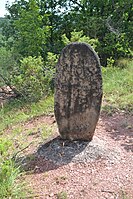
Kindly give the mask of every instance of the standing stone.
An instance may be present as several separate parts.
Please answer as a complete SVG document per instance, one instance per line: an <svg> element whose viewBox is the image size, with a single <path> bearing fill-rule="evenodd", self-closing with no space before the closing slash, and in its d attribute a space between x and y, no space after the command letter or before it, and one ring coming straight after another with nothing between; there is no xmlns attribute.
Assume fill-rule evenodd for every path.
<svg viewBox="0 0 133 199"><path fill-rule="evenodd" d="M63 139L78 140L92 140L98 119L99 118L102 96L102 82L101 69L99 59L97 55L92 48L88 45L84 43L71 43L63 49L58 62L56 70L55 89L55 106L54 104L55 115L60 135Z"/></svg>

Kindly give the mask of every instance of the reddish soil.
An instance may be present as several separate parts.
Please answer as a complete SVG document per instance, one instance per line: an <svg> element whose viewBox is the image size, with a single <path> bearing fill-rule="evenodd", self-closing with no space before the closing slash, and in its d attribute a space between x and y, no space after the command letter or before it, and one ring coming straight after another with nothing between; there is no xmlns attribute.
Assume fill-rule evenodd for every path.
<svg viewBox="0 0 133 199"><path fill-rule="evenodd" d="M101 140L100 145L104 144L105 148L109 149L112 156L107 154L103 158L102 156L96 159L92 159L89 161L74 162L72 161L63 165L58 165L50 160L46 160L45 157L36 154L37 148L32 147L26 152L28 157L32 156L36 153L33 159L27 163L27 167L28 171L23 177L26 181L29 187L29 190L34 190L32 195L27 195L27 198L44 199L111 199L133 199L133 116L123 112L119 112L121 113L116 113L111 116L109 116L102 114L99 120L94 137L94 141ZM30 122L27 126L29 128L31 124L33 126L40 122L40 123L45 122L46 124L53 125L54 121L54 117L42 117ZM117 153L118 153L115 159L113 159L113 154ZM34 139L32 134L30 138Z"/></svg>

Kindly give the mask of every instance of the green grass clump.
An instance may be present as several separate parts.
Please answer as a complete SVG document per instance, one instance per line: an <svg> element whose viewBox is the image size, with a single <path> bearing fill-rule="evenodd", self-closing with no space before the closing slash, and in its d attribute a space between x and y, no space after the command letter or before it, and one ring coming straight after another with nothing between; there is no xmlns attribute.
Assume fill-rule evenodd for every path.
<svg viewBox="0 0 133 199"><path fill-rule="evenodd" d="M103 104L103 110L119 109L128 111L132 111L133 109L133 61L128 64L128 67L121 69L117 67L111 67L103 68L103 87L104 95L103 100L106 101L107 104L104 106Z"/></svg>
<svg viewBox="0 0 133 199"><path fill-rule="evenodd" d="M19 174L19 169L15 167L15 165L13 161L11 160L6 160L2 162L0 168L0 198L4 199L5 198L18 198L19 192L20 189L18 184L16 184L16 180Z"/></svg>
<svg viewBox="0 0 133 199"><path fill-rule="evenodd" d="M11 151L12 145L11 141L4 138L1 138L0 141L0 198L2 199L11 198L15 199L16 198L22 198L22 189L20 187L19 183L17 183L17 180L20 173L19 168L15 166L14 160L12 158L10 152L9 154L10 149Z"/></svg>

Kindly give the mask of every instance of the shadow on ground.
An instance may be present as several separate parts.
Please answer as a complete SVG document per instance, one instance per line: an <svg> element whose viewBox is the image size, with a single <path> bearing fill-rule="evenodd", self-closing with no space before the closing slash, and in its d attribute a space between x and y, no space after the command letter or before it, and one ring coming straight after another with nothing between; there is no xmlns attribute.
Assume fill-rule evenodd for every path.
<svg viewBox="0 0 133 199"><path fill-rule="evenodd" d="M36 153L32 154L19 158L18 158L17 162L22 164L22 168L26 171L28 171L36 173L45 172L51 170L56 169L64 165L66 165L72 162L77 163L86 163L94 161L101 159L101 160L104 159L108 161L114 162L119 161L119 159L120 155L118 151L111 151L103 140L95 136L91 142L83 141L75 141L63 140L58 136L49 141L48 139L45 143L38 147Z"/></svg>
<svg viewBox="0 0 133 199"><path fill-rule="evenodd" d="M46 140L46 142L39 146L36 152L37 153L26 155L28 156L21 157L17 159L17 161L21 166L23 170L32 172L37 173L45 172L51 170L56 169L61 166L68 164L73 161L79 161L80 157L79 156L82 152L85 153L85 148L88 146L89 142L85 141L75 141L63 140L59 137L61 136L54 137L56 138ZM78 158L75 157L78 156Z"/></svg>

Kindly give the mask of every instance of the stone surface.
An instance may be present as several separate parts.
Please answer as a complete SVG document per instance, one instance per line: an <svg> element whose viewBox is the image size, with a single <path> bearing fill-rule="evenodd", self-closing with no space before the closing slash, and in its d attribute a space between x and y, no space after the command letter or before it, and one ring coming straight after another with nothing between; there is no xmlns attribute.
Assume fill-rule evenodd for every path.
<svg viewBox="0 0 133 199"><path fill-rule="evenodd" d="M88 45L84 43L71 43L63 49L58 62L56 70L55 89L55 103L54 107L55 115L60 135L63 139L78 140L91 140L94 134L97 122L99 117L101 104L102 94L102 80L101 69L99 59L97 55L92 48Z"/></svg>

